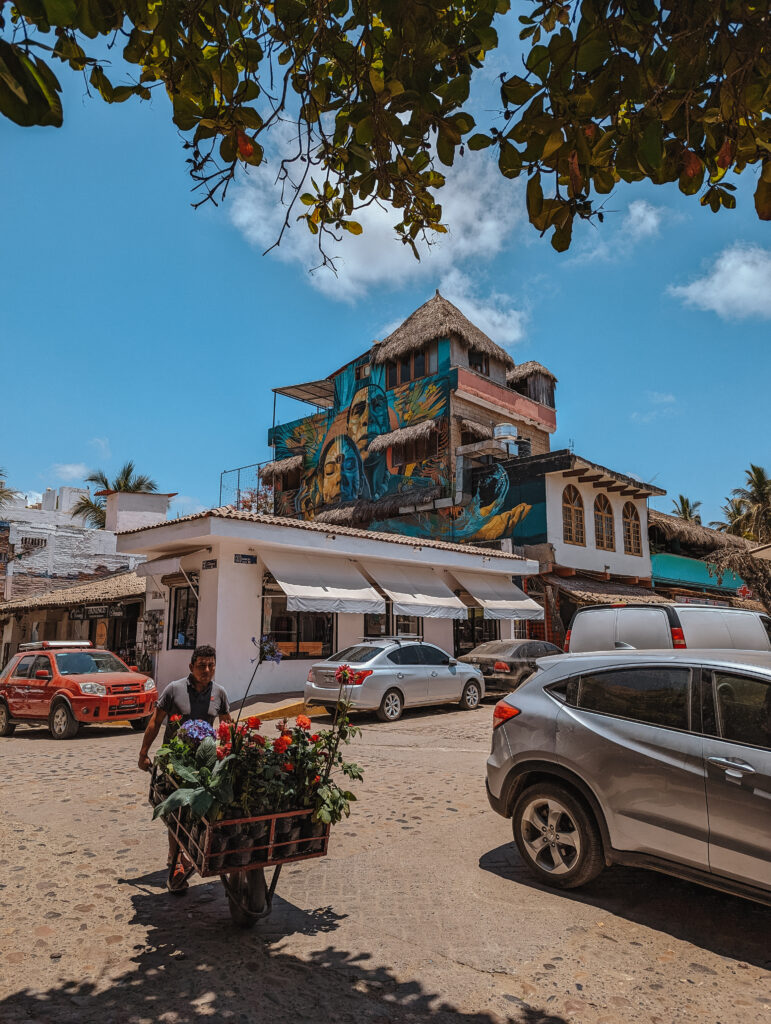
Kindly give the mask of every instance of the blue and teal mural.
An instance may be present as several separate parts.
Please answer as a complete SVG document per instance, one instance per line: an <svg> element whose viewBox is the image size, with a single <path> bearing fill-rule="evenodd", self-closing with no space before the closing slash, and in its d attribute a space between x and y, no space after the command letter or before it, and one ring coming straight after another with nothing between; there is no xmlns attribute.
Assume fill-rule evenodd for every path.
<svg viewBox="0 0 771 1024"><path fill-rule="evenodd" d="M276 493L278 514L313 518L321 512L360 503L382 505L384 514L393 514L389 508L407 495L419 501L419 492L438 496L449 491L448 451L449 447L449 397L455 375L449 370L387 390L384 368L361 360L346 367L336 376L334 404L328 411L272 428L268 441L275 446L275 459L280 460L301 454L303 464L300 488ZM405 443L393 444L393 432L424 423L431 426L421 434L432 443L424 445L410 461Z"/></svg>

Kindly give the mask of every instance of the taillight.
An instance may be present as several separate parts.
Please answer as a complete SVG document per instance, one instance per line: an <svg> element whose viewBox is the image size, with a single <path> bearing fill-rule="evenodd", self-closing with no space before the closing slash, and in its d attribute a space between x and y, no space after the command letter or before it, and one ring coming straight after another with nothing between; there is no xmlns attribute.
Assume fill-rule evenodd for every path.
<svg viewBox="0 0 771 1024"><path fill-rule="evenodd" d="M313 684L314 680L313 669L311 668L308 672L307 679L306 681Z"/></svg>
<svg viewBox="0 0 771 1024"><path fill-rule="evenodd" d="M671 627L671 632L673 648L687 648L687 646L682 628L678 627Z"/></svg>
<svg viewBox="0 0 771 1024"><path fill-rule="evenodd" d="M567 652L569 651L569 647L571 634L571 630L568 629L565 636L564 650Z"/></svg>
<svg viewBox="0 0 771 1024"><path fill-rule="evenodd" d="M364 680L368 677L373 674L373 670L363 670L354 674L351 685L361 685Z"/></svg>
<svg viewBox="0 0 771 1024"><path fill-rule="evenodd" d="M507 672L507 673L511 671L510 666L506 663L502 661L496 661L494 665L494 671L499 672Z"/></svg>
<svg viewBox="0 0 771 1024"><path fill-rule="evenodd" d="M496 703L493 713L493 728L497 727L506 721L520 714L520 709L512 706L503 700Z"/></svg>

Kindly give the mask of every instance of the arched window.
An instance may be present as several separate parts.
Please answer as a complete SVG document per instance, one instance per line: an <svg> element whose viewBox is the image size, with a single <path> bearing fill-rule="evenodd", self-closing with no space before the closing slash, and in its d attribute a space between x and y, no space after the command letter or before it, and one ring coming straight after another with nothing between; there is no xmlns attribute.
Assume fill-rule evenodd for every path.
<svg viewBox="0 0 771 1024"><path fill-rule="evenodd" d="M596 548L606 550L615 550L614 528L612 507L607 497L601 494L595 500L594 506L595 538Z"/></svg>
<svg viewBox="0 0 771 1024"><path fill-rule="evenodd" d="M565 543L585 545L584 511L582 499L577 489L572 485L568 485L563 492L562 501L563 523L563 539Z"/></svg>
<svg viewBox="0 0 771 1024"><path fill-rule="evenodd" d="M626 502L623 508L623 531L624 553L641 556L642 552L640 519L639 514L635 506L632 502Z"/></svg>

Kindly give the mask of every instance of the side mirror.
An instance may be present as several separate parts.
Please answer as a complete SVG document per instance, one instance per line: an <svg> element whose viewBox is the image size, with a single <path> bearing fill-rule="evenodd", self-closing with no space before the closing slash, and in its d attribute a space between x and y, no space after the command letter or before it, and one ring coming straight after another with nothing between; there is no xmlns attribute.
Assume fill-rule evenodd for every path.
<svg viewBox="0 0 771 1024"><path fill-rule="evenodd" d="M138 666L134 665L129 665L129 670L133 672L139 672L139 670Z"/></svg>
<svg viewBox="0 0 771 1024"><path fill-rule="evenodd" d="M457 659L453 658L449 658L447 662L448 666L456 666L458 663Z"/></svg>
<svg viewBox="0 0 771 1024"><path fill-rule="evenodd" d="M35 678L41 680L47 680L51 678L51 674L50 671L44 670L37 670L35 673Z"/></svg>

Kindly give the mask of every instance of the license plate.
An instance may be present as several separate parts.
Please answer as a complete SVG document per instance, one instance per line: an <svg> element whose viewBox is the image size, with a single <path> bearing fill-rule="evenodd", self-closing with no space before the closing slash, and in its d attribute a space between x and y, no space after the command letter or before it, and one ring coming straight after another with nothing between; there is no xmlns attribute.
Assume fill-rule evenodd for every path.
<svg viewBox="0 0 771 1024"><path fill-rule="evenodd" d="M129 697L125 698L121 698L119 701L119 706L125 706L134 705L136 702L134 697Z"/></svg>

